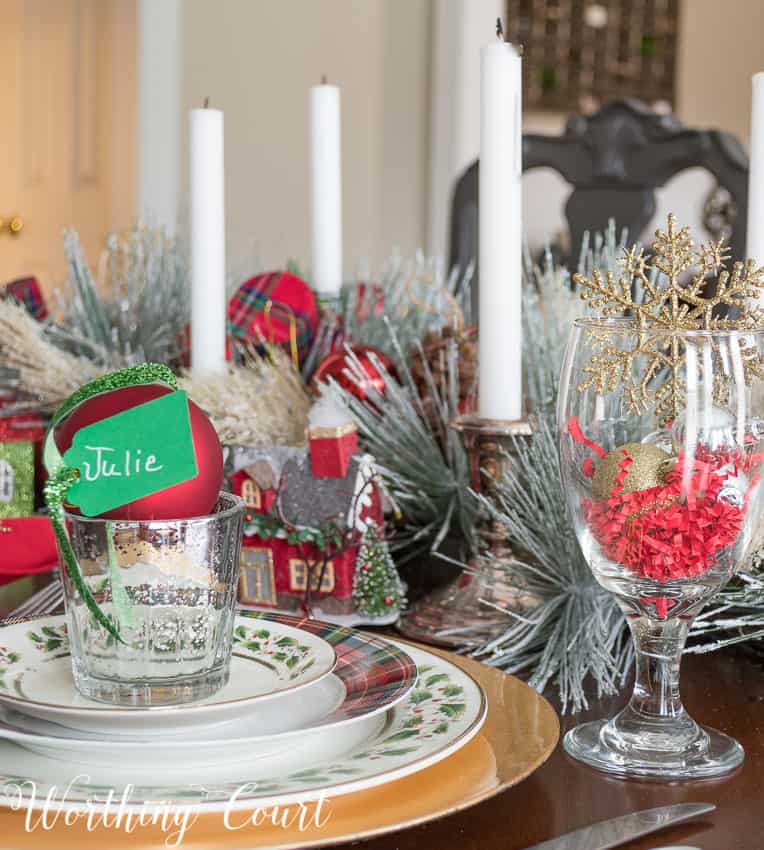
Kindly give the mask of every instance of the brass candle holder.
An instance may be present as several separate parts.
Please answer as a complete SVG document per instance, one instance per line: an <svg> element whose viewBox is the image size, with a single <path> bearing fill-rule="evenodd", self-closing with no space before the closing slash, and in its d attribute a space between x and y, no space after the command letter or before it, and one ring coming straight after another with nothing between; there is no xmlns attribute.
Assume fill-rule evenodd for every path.
<svg viewBox="0 0 764 850"><path fill-rule="evenodd" d="M478 540L478 554L456 580L430 593L410 608L400 619L397 627L406 637L447 647L468 647L480 644L507 628L507 617L493 605L505 610L525 610L535 602L524 589L508 584L503 564L513 559L513 553L505 532L495 520L487 519L476 529ZM526 419L511 421L485 419L472 414L459 417L450 426L460 433L469 456L471 485L474 490L490 498L506 467L507 456L513 453L518 439L526 439L532 434L531 425Z"/></svg>

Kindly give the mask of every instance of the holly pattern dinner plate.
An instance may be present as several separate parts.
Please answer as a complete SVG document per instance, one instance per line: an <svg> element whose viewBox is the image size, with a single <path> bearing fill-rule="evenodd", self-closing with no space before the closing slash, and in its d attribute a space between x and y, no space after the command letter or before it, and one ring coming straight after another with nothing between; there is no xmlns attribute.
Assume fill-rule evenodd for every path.
<svg viewBox="0 0 764 850"><path fill-rule="evenodd" d="M80 696L73 684L65 615L51 616L0 626L0 707L91 734L138 737L154 731L160 721L165 735L203 734L206 728L257 717L261 734L273 734L323 723L328 725L384 711L411 690L417 672L405 652L380 639L353 630L286 615L242 611L236 616L230 681L221 691L199 702L177 706L138 708L105 705ZM263 681L268 683L268 694L263 694ZM337 665L337 676L329 676ZM303 700L305 691L312 695Z"/></svg>
<svg viewBox="0 0 764 850"><path fill-rule="evenodd" d="M306 801L371 788L418 771L451 755L475 736L484 722L487 704L483 689L469 674L447 660L418 648L404 647L417 666L416 685L402 702L388 712L380 728L336 758L318 759L309 747L291 753L276 763L263 764L255 757L250 761L195 770L190 782L187 768L175 778L157 772L158 764L148 763L139 768L83 766L74 761L61 761L29 752L9 741L0 741L0 803L29 803L34 788L33 806L49 799L49 808L77 807L85 803L96 808L122 795L130 785L126 807L140 809L159 799L169 806L191 804L203 810L217 811L287 804L291 801ZM155 735L161 736L161 726L156 727ZM61 788L66 788L65 800L61 795Z"/></svg>

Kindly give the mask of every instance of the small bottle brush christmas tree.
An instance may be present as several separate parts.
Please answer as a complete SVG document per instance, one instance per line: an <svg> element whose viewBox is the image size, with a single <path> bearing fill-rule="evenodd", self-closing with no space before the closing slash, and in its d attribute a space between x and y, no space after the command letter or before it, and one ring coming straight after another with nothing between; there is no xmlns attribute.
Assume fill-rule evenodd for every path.
<svg viewBox="0 0 764 850"><path fill-rule="evenodd" d="M392 611L399 609L405 604L401 583L386 543L376 528L370 526L365 535L364 540L359 550L354 578L352 595L359 612L364 616L377 617L388 615Z"/></svg>

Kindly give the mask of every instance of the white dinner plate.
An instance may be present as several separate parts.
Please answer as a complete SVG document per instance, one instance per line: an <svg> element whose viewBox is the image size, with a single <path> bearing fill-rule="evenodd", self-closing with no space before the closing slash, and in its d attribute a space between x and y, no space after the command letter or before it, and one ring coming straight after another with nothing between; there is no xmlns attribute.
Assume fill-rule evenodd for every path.
<svg viewBox="0 0 764 850"><path fill-rule="evenodd" d="M92 735L0 709L0 738L16 742L27 750L65 762L75 761L83 765L140 769L152 763L154 773L174 773L178 771L257 759L259 767L275 767L297 755L298 761L306 751L319 760L338 756L378 732L385 723L384 712L327 725L319 724L306 729L298 727L285 732L265 733L257 718L241 718L221 726L206 727L190 736L162 737L160 725L152 738L134 739ZM335 679L332 687L324 687L327 678L315 687L341 694L344 690L339 679ZM317 695L311 690L311 702L325 702L328 693ZM288 725L294 724L294 717L290 716ZM290 706L290 715L296 705Z"/></svg>

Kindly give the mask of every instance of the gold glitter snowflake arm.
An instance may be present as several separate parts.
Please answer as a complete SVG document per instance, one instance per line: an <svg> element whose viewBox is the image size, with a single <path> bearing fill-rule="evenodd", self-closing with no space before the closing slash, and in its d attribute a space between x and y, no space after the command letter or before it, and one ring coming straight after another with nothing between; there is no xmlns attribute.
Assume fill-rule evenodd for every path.
<svg viewBox="0 0 764 850"><path fill-rule="evenodd" d="M642 248L635 246L625 251L622 260L624 272L620 278L596 270L589 279L579 274L573 277L581 289L581 296L606 319L619 313L633 321L635 333L625 333L624 340L632 336L635 344L621 348L603 331L599 337L596 329L589 332L598 349L584 369L586 376L577 388L581 391L592 388L601 393L622 387L626 409L639 414L652 408L662 422L671 421L681 410L686 393L686 347L680 332L695 330L751 330L764 327L764 310L756 303L764 292L764 268L757 269L752 261L734 263L730 272L725 268L730 253L723 240L708 242L696 250L688 227L677 227L675 215L669 214L667 228L656 230L652 260L647 258ZM739 340L746 383L764 374L764 363L757 352L745 348L744 341ZM714 392L720 399L727 390L716 377ZM632 292L636 282L642 296L634 302ZM727 316L718 316L721 307L727 308Z"/></svg>
<svg viewBox="0 0 764 850"><path fill-rule="evenodd" d="M639 327L643 327L651 321L667 324L662 317L665 303L669 298L669 293L651 279L651 267L642 247L636 244L625 250L620 262L623 267L623 273L618 277L610 270L604 276L600 271L595 269L590 279L578 273L573 277L580 289L581 298L587 302L592 310L599 310L603 318L629 315ZM642 294L639 299L634 300L633 293L638 287Z"/></svg>
<svg viewBox="0 0 764 850"><path fill-rule="evenodd" d="M748 306L750 301L757 301L764 289L764 269L756 269L753 261L749 260L745 263L736 261L730 273L723 269L718 277L714 296L707 298L687 297L688 302L695 307L689 315L700 320L704 329L729 328L754 329L762 326L764 314L759 306ZM734 310L739 316L732 319L714 317L714 309L721 304Z"/></svg>
<svg viewBox="0 0 764 850"><path fill-rule="evenodd" d="M574 275L574 280L581 290L581 298L586 301L592 309L600 310L604 318L626 311L634 307L631 294L632 282L630 277L622 276L618 279L610 270L603 276L600 270L595 269L590 279L578 273Z"/></svg>
<svg viewBox="0 0 764 850"><path fill-rule="evenodd" d="M668 224L666 232L657 228L652 248L655 255L653 266L666 276L672 288L677 284L681 275L697 263L698 258L694 251L694 243L691 237L689 227L684 227L677 229L676 218L672 212L668 216Z"/></svg>

